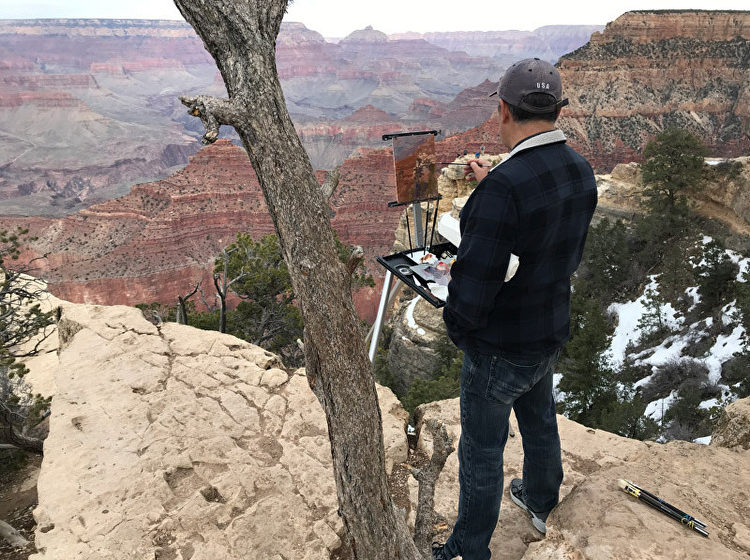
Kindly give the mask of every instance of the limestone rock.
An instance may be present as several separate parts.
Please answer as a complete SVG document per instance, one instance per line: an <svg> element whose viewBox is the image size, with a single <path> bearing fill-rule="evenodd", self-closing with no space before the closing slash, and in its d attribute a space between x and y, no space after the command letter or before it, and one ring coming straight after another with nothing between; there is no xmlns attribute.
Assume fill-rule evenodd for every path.
<svg viewBox="0 0 750 560"><path fill-rule="evenodd" d="M59 325L61 344L50 430L40 477L35 560L51 559L232 558L290 558L327 560L340 543L342 525L336 513L338 507L324 413L301 371L289 375L274 355L228 335L167 323L158 328L144 319L137 308L64 305ZM380 388L388 466L406 461L405 413L389 390Z"/></svg>
<svg viewBox="0 0 750 560"><path fill-rule="evenodd" d="M737 450L750 450L750 397L733 402L725 408L714 430L711 441L711 445L721 447Z"/></svg>
<svg viewBox="0 0 750 560"><path fill-rule="evenodd" d="M440 357L437 348L442 338L446 336L445 326L442 320L442 309L435 308L421 297L409 290L411 297L403 303L394 315L392 322L394 328L389 348L388 362L391 373L394 377L396 391L403 394L407 392L416 377L427 377L441 366Z"/></svg>
<svg viewBox="0 0 750 560"><path fill-rule="evenodd" d="M668 126L677 126L694 132L717 156L734 157L747 154L750 139L742 128L748 113L748 94L747 65L742 55L748 48L750 11L646 10L627 12L608 24L602 32L593 34L587 45L559 58L558 65L570 106L563 111L559 124L569 137L571 146L584 153L597 171L608 171L621 162L642 160L642 150L648 141Z"/></svg>
<svg viewBox="0 0 750 560"><path fill-rule="evenodd" d="M36 552L30 560L64 559L91 560L290 558L312 560L328 560L341 543L342 534L324 414L302 371L285 372L274 355L230 336L169 323L158 328L146 321L137 309L63 304L59 326L61 341L50 427L38 488ZM679 442L664 445L635 441L584 427L559 416L565 474L560 505L550 514L547 537L541 540L523 513L506 496L491 546L494 560L628 559L689 560L746 558L750 548L750 530L744 521L750 514L750 476L747 471L749 452L739 444L730 449ZM388 467L404 462L408 455L404 426L408 417L390 390L378 387ZM704 538L622 492L616 483L626 477L707 523L710 537ZM452 453L438 481L435 502L436 512L451 526L458 508L457 456ZM457 446L461 430L458 399L422 405L420 419L441 418ZM505 461L505 484L522 473L521 435L508 439ZM748 402L742 401L731 408L739 431ZM412 523L417 487L408 482L412 504L405 509ZM428 456L432 446L427 433L421 433L418 445Z"/></svg>
<svg viewBox="0 0 750 560"><path fill-rule="evenodd" d="M547 538L540 538L523 512L504 494L499 522L490 545L493 560L578 560L582 559L613 560L647 559L652 560L746 559L749 532L742 520L747 518L750 493L750 476L747 472L749 456L745 450L739 453L713 446L674 442L664 445L631 440L601 431L590 429L558 416L561 436L565 477L561 491L561 502L547 519ZM701 536L623 492L616 483L619 478L629 479L708 524L709 539ZM457 511L457 458L455 453L449 457L438 483L435 500L436 510L452 527ZM460 432L458 399L421 406L422 422L434 417L445 420L457 446ZM505 487L509 485L511 478L522 477L521 435L508 439L504 457ZM432 446L423 432L418 445L429 454ZM514 417L510 423L518 432Z"/></svg>

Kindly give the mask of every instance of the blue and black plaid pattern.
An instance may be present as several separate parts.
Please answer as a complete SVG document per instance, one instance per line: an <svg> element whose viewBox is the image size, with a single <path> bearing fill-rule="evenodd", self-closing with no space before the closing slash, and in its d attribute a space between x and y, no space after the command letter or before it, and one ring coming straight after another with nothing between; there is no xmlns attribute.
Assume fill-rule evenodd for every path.
<svg viewBox="0 0 750 560"><path fill-rule="evenodd" d="M579 265L588 229L597 201L596 185L592 169L586 160L562 141L531 148L518 153L492 171L476 188L462 210L460 224L462 237L456 260L452 268L448 299L443 313L450 337L459 348L483 353L525 356L540 355L565 345L570 335L570 277ZM521 261L517 273L508 283L503 282L511 253L518 255Z"/></svg>

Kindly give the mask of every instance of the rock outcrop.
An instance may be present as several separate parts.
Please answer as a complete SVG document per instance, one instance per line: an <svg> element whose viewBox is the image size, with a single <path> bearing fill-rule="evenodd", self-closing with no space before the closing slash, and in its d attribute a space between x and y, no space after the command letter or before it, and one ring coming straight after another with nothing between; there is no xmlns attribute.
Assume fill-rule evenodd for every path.
<svg viewBox="0 0 750 560"><path fill-rule="evenodd" d="M684 128L699 136L715 157L742 157L750 151L750 80L748 70L750 55L750 11L714 11L674 10L628 12L607 25L601 33L595 32L588 43L574 51L559 58L558 65L570 106L563 109L558 124L568 137L571 145L589 159L597 172L609 174L617 164L642 160L642 151L647 142L668 127ZM447 139L443 145L449 153L474 152L483 144L491 154L505 150L498 140L497 119L494 114L484 123Z"/></svg>
<svg viewBox="0 0 750 560"><path fill-rule="evenodd" d="M560 58L559 67L570 106L564 110L560 125L571 138L571 143L589 158L596 170L608 172L618 163L640 160L642 148L654 136L668 127L684 128L699 136L717 157L735 157L746 155L750 147L750 80L748 70L750 55L750 11L725 11L667 10L628 12L609 24L601 33L594 33L586 45Z"/></svg>
<svg viewBox="0 0 750 560"><path fill-rule="evenodd" d="M724 448L680 442L661 444L626 439L606 432L589 429L558 415L565 477L561 491L561 502L547 520L547 536L542 540L525 517L505 493L499 521L490 546L494 560L575 560L586 558L605 560L740 559L750 553L750 530L745 522L750 485L743 466L748 460L747 451L736 452ZM709 524L710 537L706 539L622 492L616 482L622 478L630 480ZM436 509L453 521L457 505L457 457L452 453L437 484ZM457 399L422 405L423 421L433 418L444 419L455 442L460 434L460 413ZM522 477L522 447L521 436L509 438L505 451L504 470L506 487L511 478ZM429 452L432 443L424 436L419 443ZM511 424L518 434L517 426L513 420Z"/></svg>
<svg viewBox="0 0 750 560"><path fill-rule="evenodd" d="M727 406L724 410L714 430L711 443L713 445L739 450L750 450L750 432L748 428L750 425L750 400L746 399L742 399Z"/></svg>
<svg viewBox="0 0 750 560"><path fill-rule="evenodd" d="M275 356L234 338L169 323L155 327L133 308L64 305L58 326L60 349L50 437L46 440L44 466L38 483L40 505L35 514L38 522L36 558L122 559L127 558L288 558L329 559L330 551L340 546L340 526L324 415L302 372L286 372ZM388 469L406 460L405 413L388 389L379 389L386 439Z"/></svg>
<svg viewBox="0 0 750 560"><path fill-rule="evenodd" d="M339 519L324 415L302 372L285 372L272 354L228 336L173 324L151 325L133 308L63 304L59 324L59 363L55 372L52 416L38 488L36 547L33 559L122 560L132 558L299 558L327 560L340 546L343 533ZM491 546L493 557L502 560L578 559L621 560L636 558L667 560L744 559L750 551L748 512L749 483L747 450L683 443L659 444L634 441L582 427L559 416L565 473L561 504L549 517L547 538L540 540L525 515L506 498ZM408 451L404 429L406 416L389 390L379 388L385 445L394 482L403 478ZM710 538L702 537L618 490L617 478L628 478L709 524ZM456 453L450 456L437 485L436 510L450 525L455 518L458 497ZM460 432L458 400L425 405L420 416L443 420L456 443ZM522 471L521 437L510 438L505 455L506 482ZM410 497L398 496L399 504L412 520L416 487L409 481ZM432 443L423 431L418 448L429 456Z"/></svg>

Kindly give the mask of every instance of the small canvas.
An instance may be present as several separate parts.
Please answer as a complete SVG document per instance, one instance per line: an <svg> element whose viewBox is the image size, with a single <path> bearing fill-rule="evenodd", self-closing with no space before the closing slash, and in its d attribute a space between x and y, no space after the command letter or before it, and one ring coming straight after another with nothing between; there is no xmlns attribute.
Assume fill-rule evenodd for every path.
<svg viewBox="0 0 750 560"><path fill-rule="evenodd" d="M398 203L407 203L437 198L438 192L434 134L430 132L424 134L397 136L393 138L393 147Z"/></svg>

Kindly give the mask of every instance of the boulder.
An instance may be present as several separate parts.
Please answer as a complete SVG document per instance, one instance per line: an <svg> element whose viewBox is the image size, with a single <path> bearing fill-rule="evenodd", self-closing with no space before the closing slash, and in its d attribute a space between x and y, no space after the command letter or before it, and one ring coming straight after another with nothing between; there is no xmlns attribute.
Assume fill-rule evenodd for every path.
<svg viewBox="0 0 750 560"><path fill-rule="evenodd" d="M725 408L714 430L711 441L711 445L721 447L737 450L746 450L750 449L750 397L733 402Z"/></svg>
<svg viewBox="0 0 750 560"><path fill-rule="evenodd" d="M721 448L678 441L665 444L632 440L602 431L590 429L558 415L565 475L561 492L561 502L548 517L546 539L537 533L524 513L510 499L506 489L498 523L490 545L493 560L632 560L671 560L736 559L747 558L750 551L749 529L746 522L750 483L747 467L750 456L746 451L736 452ZM627 479L708 524L709 538L704 537L625 493L618 487L618 479ZM448 459L438 482L435 499L436 512L445 519L450 528L455 521L458 503L457 458L454 452ZM444 420L456 447L460 434L459 403L457 399L424 405L418 408L422 424L432 418ZM510 479L522 476L523 457L521 435L508 438L504 459L505 488L510 484ZM425 430L420 433L419 446L428 456L431 452L431 441ZM511 425L519 435L515 418L511 415Z"/></svg>
<svg viewBox="0 0 750 560"><path fill-rule="evenodd" d="M35 560L52 559L199 558L288 558L328 560L332 549L339 548L342 531L324 414L302 371L286 372L275 355L230 336L171 323L156 326L145 320L138 309L64 304L58 326L60 350L50 428L39 482ZM406 414L389 389L379 388L388 466L407 460Z"/></svg>

